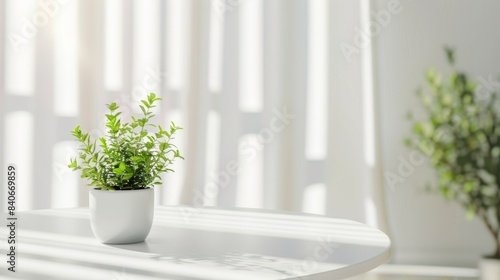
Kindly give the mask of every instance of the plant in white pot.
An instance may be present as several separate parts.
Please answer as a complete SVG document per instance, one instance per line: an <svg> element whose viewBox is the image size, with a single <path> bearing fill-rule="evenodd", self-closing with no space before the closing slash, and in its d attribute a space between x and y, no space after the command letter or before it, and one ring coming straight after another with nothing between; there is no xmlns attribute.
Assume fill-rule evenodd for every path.
<svg viewBox="0 0 500 280"><path fill-rule="evenodd" d="M489 92L485 85L478 85L467 77L466 73L453 69L447 80L443 79L443 75L433 68L427 74L427 82L431 92L427 94L419 93L427 115L423 120L415 122L413 128L413 137L406 142L412 147L423 150L428 156L439 178L436 190L446 199L453 200L466 209L468 218L478 217L482 221L495 243L492 254L483 258L479 263L481 279L486 280L500 280L500 122L499 101L497 93ZM454 55L452 49L446 49L449 64L454 67Z"/></svg>
<svg viewBox="0 0 500 280"><path fill-rule="evenodd" d="M108 104L109 113L105 115L107 119L106 124L106 135L97 139L91 139L89 133L82 131L79 125L71 133L80 144L78 148L78 156L70 161L69 168L81 171L81 177L88 180L90 188L89 202L91 226L95 236L101 243L116 244L143 242L151 230L154 212L154 186L162 184L161 174L174 171L169 166L178 158L183 159L175 145L171 143L177 131L182 129L171 122L169 129L165 130L159 125L151 123L154 116L152 109L156 107L155 103L162 99L151 93L139 105L143 115L138 118L131 116L131 122L122 122L119 106L115 103Z"/></svg>

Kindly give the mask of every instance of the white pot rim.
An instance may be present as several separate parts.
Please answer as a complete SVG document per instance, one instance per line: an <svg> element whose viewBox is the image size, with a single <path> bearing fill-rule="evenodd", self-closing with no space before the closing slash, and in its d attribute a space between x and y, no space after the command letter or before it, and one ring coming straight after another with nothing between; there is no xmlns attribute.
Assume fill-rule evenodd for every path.
<svg viewBox="0 0 500 280"><path fill-rule="evenodd" d="M148 188L138 189L131 189L121 190L123 189L117 190L105 190L97 188L91 188L91 191L95 191L110 192L110 193L115 192L119 192L138 191L142 191L153 190L153 188L151 187L146 187Z"/></svg>
<svg viewBox="0 0 500 280"><path fill-rule="evenodd" d="M493 257L489 256L483 256L482 255L481 260L496 261L500 262L500 258Z"/></svg>

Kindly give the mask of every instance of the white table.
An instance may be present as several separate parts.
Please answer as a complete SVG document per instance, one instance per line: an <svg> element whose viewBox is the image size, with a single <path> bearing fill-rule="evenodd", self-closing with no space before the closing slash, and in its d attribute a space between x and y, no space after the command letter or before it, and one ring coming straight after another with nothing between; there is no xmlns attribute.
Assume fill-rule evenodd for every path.
<svg viewBox="0 0 500 280"><path fill-rule="evenodd" d="M24 279L37 280L78 279L129 280L176 279L195 280L208 279L221 280L225 279L240 280L288 279L331 280L342 279L371 270L386 261L389 256L390 240L383 232L357 222L320 216L256 210L227 210L214 208L168 207L162 206L156 208L154 224L146 242L127 245L105 245L96 241L90 228L88 208L82 208L27 211L18 213L18 273L7 272L4 260L0 274L0 279ZM7 230L3 225L0 231L2 237L0 247L5 260Z"/></svg>

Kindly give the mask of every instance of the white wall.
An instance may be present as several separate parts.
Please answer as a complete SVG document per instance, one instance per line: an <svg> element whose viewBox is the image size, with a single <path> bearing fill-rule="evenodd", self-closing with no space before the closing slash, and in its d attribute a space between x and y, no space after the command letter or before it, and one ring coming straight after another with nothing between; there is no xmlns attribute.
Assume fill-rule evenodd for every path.
<svg viewBox="0 0 500 280"><path fill-rule="evenodd" d="M456 47L457 65L473 76L500 75L500 37L498 31L500 27L500 1L443 1L421 0L417 1L401 0L402 12L392 16L390 23L373 39L375 66L375 89L379 99L382 155L384 171L398 174L399 156L407 159L410 151L402 144L402 139L410 134L410 123L404 119L409 110L418 111L419 104L414 92L418 86L425 86L424 75L426 69L432 66L447 70L443 49L444 44ZM439 196L425 194L422 187L433 178L432 169L422 165L415 168L415 172L393 190L387 188L386 196L389 218L395 249L392 259L398 263L407 263L474 266L480 255L491 253L493 242L482 224L476 219L466 222L464 211L452 202L447 202ZM388 0L376 0L373 6L375 11L387 8Z"/></svg>

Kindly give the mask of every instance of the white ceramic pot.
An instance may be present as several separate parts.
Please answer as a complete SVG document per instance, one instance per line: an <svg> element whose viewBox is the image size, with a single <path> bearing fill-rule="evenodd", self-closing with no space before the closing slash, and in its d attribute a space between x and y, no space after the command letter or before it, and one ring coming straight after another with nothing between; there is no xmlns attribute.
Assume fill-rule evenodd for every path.
<svg viewBox="0 0 500 280"><path fill-rule="evenodd" d="M483 280L496 280L500 279L500 259L482 258L479 262L479 267L480 279Z"/></svg>
<svg viewBox="0 0 500 280"><path fill-rule="evenodd" d="M89 201L91 226L94 234L100 242L108 244L122 244L142 242L148 235L152 225L154 213L154 189L148 188L149 189L131 190L107 191L96 189L90 189Z"/></svg>

